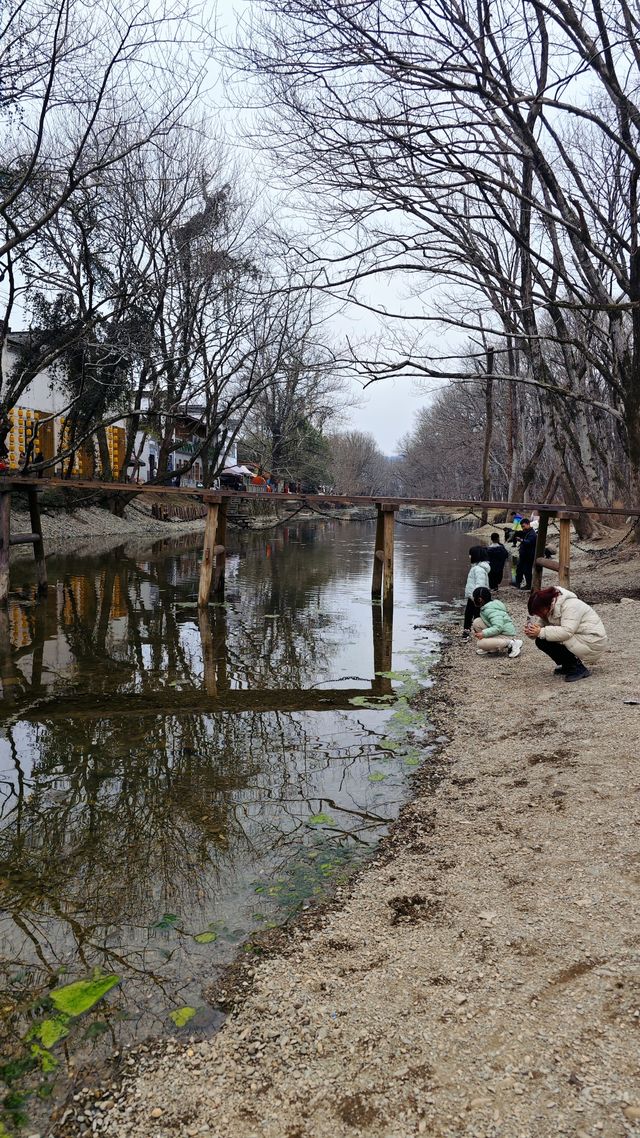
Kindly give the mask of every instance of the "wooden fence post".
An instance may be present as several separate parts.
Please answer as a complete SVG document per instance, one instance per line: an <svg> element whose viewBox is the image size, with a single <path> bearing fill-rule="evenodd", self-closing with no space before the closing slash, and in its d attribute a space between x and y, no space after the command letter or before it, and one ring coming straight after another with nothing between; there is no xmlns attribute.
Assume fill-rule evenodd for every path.
<svg viewBox="0 0 640 1138"><path fill-rule="evenodd" d="M11 505L11 489L0 489L0 604L7 604L9 584L10 525Z"/></svg>
<svg viewBox="0 0 640 1138"><path fill-rule="evenodd" d="M384 505L383 510L383 537L384 567L382 600L384 605L392 603L393 597L394 553L394 531L396 507Z"/></svg>
<svg viewBox="0 0 640 1138"><path fill-rule="evenodd" d="M46 563L38 498L38 490L30 486L28 490L28 499L32 534L36 537L33 544L36 569L37 592L44 595L47 591L48 584Z"/></svg>
<svg viewBox="0 0 640 1138"><path fill-rule="evenodd" d="M213 636L208 613L201 608L198 614L198 620L203 658L203 668L205 690L209 696L216 698L217 694L217 684Z"/></svg>
<svg viewBox="0 0 640 1138"><path fill-rule="evenodd" d="M382 590L384 563L384 527L383 514L381 505L377 502L377 519L374 552L374 559L371 596L373 600L380 600L382 595Z"/></svg>
<svg viewBox="0 0 640 1138"><path fill-rule="evenodd" d="M392 662L393 610L392 606L382 606L374 604L372 608L374 675L372 683L372 691L377 695L389 694L393 693L392 682L389 676L384 674L391 672Z"/></svg>
<svg viewBox="0 0 640 1138"><path fill-rule="evenodd" d="M572 515L561 513L558 515L560 535L559 538L559 557L558 584L562 587L569 588L570 584L570 543L571 523Z"/></svg>
<svg viewBox="0 0 640 1138"><path fill-rule="evenodd" d="M550 515L549 511L541 511L540 516L536 544L534 560L534 566L532 578L532 590L540 589L542 585L543 566L538 564L538 558L544 558L547 541L547 537L548 523Z"/></svg>
<svg viewBox="0 0 640 1138"><path fill-rule="evenodd" d="M198 597L198 606L203 607L207 605L209 600L215 560L215 540L217 528L220 498L215 495L205 495L203 499L208 508L203 541L203 554L201 564Z"/></svg>
<svg viewBox="0 0 640 1138"><path fill-rule="evenodd" d="M213 589L214 595L223 595L225 586L226 542L227 520L227 504L226 500L222 500L219 505L214 553L215 553L215 568L213 582Z"/></svg>

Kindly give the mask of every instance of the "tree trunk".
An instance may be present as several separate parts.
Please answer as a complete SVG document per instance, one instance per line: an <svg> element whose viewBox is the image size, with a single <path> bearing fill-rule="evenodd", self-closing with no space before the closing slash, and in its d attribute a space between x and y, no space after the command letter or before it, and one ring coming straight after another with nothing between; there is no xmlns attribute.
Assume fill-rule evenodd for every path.
<svg viewBox="0 0 640 1138"><path fill-rule="evenodd" d="M113 481L113 472L105 426L99 426L96 431L96 436L100 459L101 473L103 481Z"/></svg>
<svg viewBox="0 0 640 1138"><path fill-rule="evenodd" d="M494 351L491 347L487 352L485 390L485 426L482 473L482 496L485 501L490 500L491 492L490 459L493 429L493 381ZM481 524L486 526L488 518L487 510L483 509L481 516Z"/></svg>

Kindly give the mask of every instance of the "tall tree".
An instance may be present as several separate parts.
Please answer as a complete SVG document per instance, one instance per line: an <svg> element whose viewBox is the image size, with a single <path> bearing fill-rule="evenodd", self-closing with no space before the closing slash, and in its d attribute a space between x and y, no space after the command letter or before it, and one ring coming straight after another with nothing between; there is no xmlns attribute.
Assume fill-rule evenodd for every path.
<svg viewBox="0 0 640 1138"><path fill-rule="evenodd" d="M527 366L501 369L501 382L538 388L559 437L558 452L584 450L601 411L622 428L634 489L640 485L640 316L637 184L640 167L640 113L635 10L624 0L589 0L585 5L566 0L467 5L451 0L437 0L427 11L419 1L364 4L339 0L318 7L309 0L270 0L241 51L242 64L261 77L267 89L265 104L278 108L279 129L270 136L281 169L318 189L318 209L324 220L359 238L334 257L332 286L349 289L365 275L402 271L415 274L421 291L438 292L438 304L412 315L413 324L456 327L482 341L496 336L496 348L508 353L507 337ZM428 347L368 361L371 376L402 372L465 381L468 376L449 352Z"/></svg>

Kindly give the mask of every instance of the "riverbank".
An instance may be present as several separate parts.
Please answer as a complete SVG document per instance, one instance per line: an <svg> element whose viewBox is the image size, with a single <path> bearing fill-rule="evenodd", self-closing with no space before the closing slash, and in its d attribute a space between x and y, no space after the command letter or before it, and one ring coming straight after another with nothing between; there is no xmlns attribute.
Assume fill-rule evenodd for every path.
<svg viewBox="0 0 640 1138"><path fill-rule="evenodd" d="M316 929L294 928L287 950L246 969L246 998L213 1041L173 1044L123 1065L134 1073L119 1089L103 1092L99 1107L77 1104L83 1123L53 1131L153 1138L206 1134L221 1138L335 1138L360 1135L400 1138L415 1134L493 1138L550 1138L561 1135L619 1138L640 1133L638 907L640 885L637 747L640 706L625 701L640 699L640 649L630 632L640 617L640 601L624 599L599 605L612 645L589 681L567 686L528 642L518 661L480 657L453 632L428 701L430 718L449 736L437 757L437 775L404 810L385 852L358 877L339 910L329 912ZM584 553L583 594L605 579ZM637 553L619 564L618 578L637 579ZM520 623L524 618L524 597L509 591L506 599Z"/></svg>
<svg viewBox="0 0 640 1138"><path fill-rule="evenodd" d="M125 539L131 537L149 535L151 540L204 529L204 519L195 519L188 521L165 521L151 517L150 507L130 504L125 507L123 518L97 506L81 508L70 511L43 508L40 515L46 555L59 548L63 549L71 543L75 546L97 539L108 537ZM11 515L11 532L30 532L31 526L28 512L13 509ZM33 557L31 547L17 546L11 549L11 557Z"/></svg>

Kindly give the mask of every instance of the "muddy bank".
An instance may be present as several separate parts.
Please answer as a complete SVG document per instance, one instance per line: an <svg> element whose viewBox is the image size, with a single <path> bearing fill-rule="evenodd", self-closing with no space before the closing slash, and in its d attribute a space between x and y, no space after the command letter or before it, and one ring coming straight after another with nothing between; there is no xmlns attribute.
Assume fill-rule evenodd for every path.
<svg viewBox="0 0 640 1138"><path fill-rule="evenodd" d="M290 950L249 968L246 998L212 1042L170 1044L167 1050L123 1062L131 1072L121 1087L104 1090L98 1108L80 1099L54 1133L81 1132L145 1138L206 1134L228 1138L293 1138L368 1135L402 1138L415 1134L509 1138L548 1138L560 1136L619 1138L640 1133L638 905L640 886L637 744L640 707L624 701L639 699L640 647L631 632L640 618L640 602L623 596L638 576L636 555L615 565L619 599L599 605L612 645L590 680L567 686L529 642L518 660L480 658L452 632L429 712L449 737L438 758L444 776L434 785L427 782L405 811L390 853L361 874L340 910L328 913L317 929L294 928ZM608 569L584 553L581 592L608 585ZM519 623L524 619L524 599L513 590L506 597Z"/></svg>

